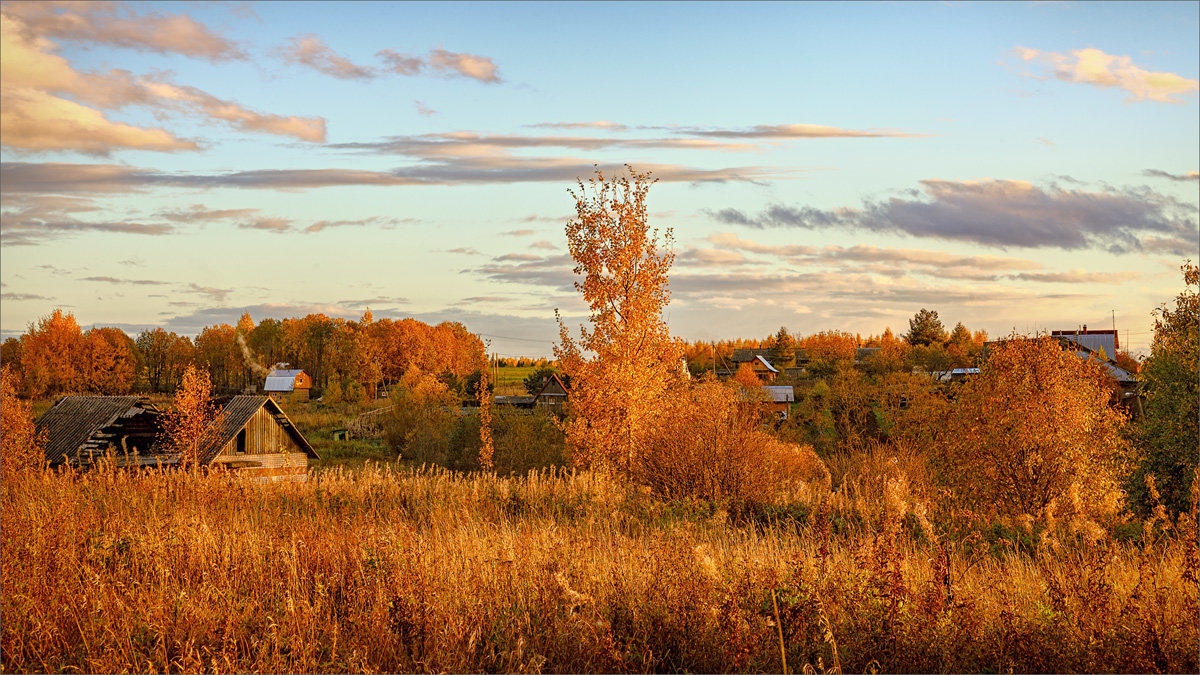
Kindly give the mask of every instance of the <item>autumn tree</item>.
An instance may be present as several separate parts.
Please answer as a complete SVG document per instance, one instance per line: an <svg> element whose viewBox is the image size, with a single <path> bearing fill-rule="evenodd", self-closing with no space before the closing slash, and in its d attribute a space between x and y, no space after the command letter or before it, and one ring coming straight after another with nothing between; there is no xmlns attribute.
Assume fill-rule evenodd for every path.
<svg viewBox="0 0 1200 675"><path fill-rule="evenodd" d="M1133 505L1143 512L1153 506L1145 484L1146 475L1153 475L1165 506L1175 512L1185 510L1189 503L1189 492L1197 470L1200 429L1200 360L1198 346L1198 332L1200 325L1200 302L1197 291L1200 274L1197 267L1189 262L1182 267L1185 288L1175 299L1174 309L1163 305L1155 311L1155 331L1150 356L1143 364L1139 379L1145 397L1145 413L1134 431L1138 450L1138 464L1127 486Z"/></svg>
<svg viewBox="0 0 1200 675"><path fill-rule="evenodd" d="M922 308L909 322L910 331L905 335L905 339L910 345L919 346L944 343L947 338L946 332L940 320L936 311L932 311Z"/></svg>
<svg viewBox="0 0 1200 675"><path fill-rule="evenodd" d="M107 395L127 395L135 386L138 367L136 348L133 340L123 331L114 327L97 327L89 330L83 335L82 356L80 363L80 388L85 391Z"/></svg>
<svg viewBox="0 0 1200 675"><path fill-rule="evenodd" d="M554 352L572 383L570 411L565 427L568 445L576 464L610 466L630 476L644 450L644 439L654 426L656 407L679 376L679 346L671 339L661 313L669 301L668 272L674 259L670 229L660 243L658 230L649 228L645 199L652 182L648 173L639 173L630 168L628 177L606 177L600 172L570 192L575 201L576 214L566 227L569 253L576 264L573 271L583 279L574 283L591 310L590 329L582 326L577 340L559 316L560 340Z"/></svg>
<svg viewBox="0 0 1200 675"><path fill-rule="evenodd" d="M734 381L748 389L755 389L763 385L754 371L750 362L742 362L739 366L733 378Z"/></svg>
<svg viewBox="0 0 1200 675"><path fill-rule="evenodd" d="M212 403L212 386L207 372L187 365L171 405L162 418L162 429L159 442L165 451L180 454L180 464L186 466L195 465L199 458L199 452L208 436L218 413Z"/></svg>
<svg viewBox="0 0 1200 675"><path fill-rule="evenodd" d="M59 394L76 390L80 384L80 365L83 341L82 333L73 315L56 308L52 314L39 320L36 326L31 325L24 338L24 343L21 351L22 367L26 386L30 395L35 397Z"/></svg>
<svg viewBox="0 0 1200 675"><path fill-rule="evenodd" d="M18 378L7 364L0 367L0 471L5 482L28 469L40 466L43 462L42 440L38 437L29 404L18 398Z"/></svg>
<svg viewBox="0 0 1200 675"><path fill-rule="evenodd" d="M1126 418L1109 405L1112 384L1106 370L1097 361L1081 359L1052 339L1013 337L991 348L979 374L961 386L954 401L934 396L908 410L906 434L910 440L927 443L935 475L965 503L981 509L995 509L1010 514L1040 514L1050 502L1063 500L1073 493L1092 510L1111 513L1117 509L1120 495L1117 486L1127 448L1122 431Z"/></svg>

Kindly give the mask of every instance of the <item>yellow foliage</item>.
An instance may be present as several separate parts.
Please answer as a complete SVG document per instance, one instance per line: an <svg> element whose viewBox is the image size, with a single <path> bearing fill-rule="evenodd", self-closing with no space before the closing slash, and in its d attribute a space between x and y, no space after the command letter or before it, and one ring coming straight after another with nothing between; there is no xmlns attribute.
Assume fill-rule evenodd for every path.
<svg viewBox="0 0 1200 675"><path fill-rule="evenodd" d="M978 376L964 384L953 402L934 396L916 401L908 414L907 434L931 445L935 473L965 504L1012 514L1040 514L1075 493L1091 514L1110 514L1119 509L1121 494L1116 485L1127 449L1122 431L1126 418L1110 405L1111 380L1098 362L1078 358L1074 352L1063 350L1055 339L1014 337L991 348Z"/></svg>
<svg viewBox="0 0 1200 675"><path fill-rule="evenodd" d="M670 230L660 245L657 231L648 227L645 197L652 182L648 175L629 169L630 177L606 178L599 172L571 194L576 199L576 216L566 227L569 251L576 264L574 271L583 278L574 285L591 308L590 329L581 327L578 340L572 338L560 317L560 343L554 349L565 373L571 377L570 414L564 425L569 447L576 465L608 466L629 474L644 448L643 439L668 388L678 378L680 346L670 338L661 314L669 299L667 274L674 257Z"/></svg>

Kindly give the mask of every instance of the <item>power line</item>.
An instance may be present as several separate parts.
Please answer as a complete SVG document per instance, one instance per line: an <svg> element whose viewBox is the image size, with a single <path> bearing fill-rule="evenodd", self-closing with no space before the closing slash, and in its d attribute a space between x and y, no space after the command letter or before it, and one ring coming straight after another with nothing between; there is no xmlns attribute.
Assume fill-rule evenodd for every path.
<svg viewBox="0 0 1200 675"><path fill-rule="evenodd" d="M480 336L498 339L512 340L528 342L534 342L544 344L554 344L554 341L540 340L534 339L503 336L480 333L475 333Z"/></svg>

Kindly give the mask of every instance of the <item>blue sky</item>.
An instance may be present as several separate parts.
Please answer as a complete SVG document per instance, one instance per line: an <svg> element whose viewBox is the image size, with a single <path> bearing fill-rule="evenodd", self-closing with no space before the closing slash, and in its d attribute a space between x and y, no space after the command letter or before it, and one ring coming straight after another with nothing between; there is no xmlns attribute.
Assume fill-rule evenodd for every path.
<svg viewBox="0 0 1200 675"><path fill-rule="evenodd" d="M668 317L673 333L688 339L760 337L784 326L801 335L832 328L868 334L907 330L907 319L923 307L992 335L1113 324L1135 351L1149 345L1152 309L1179 292L1181 261L1198 257L1200 3L902 3L419 4L317 3L4 3L0 330L8 337L60 306L86 325L117 325L133 333L157 325L188 335L248 312L257 320L316 312L461 321L503 354L547 355L555 337L554 310L582 319L562 230L573 208L567 190L596 165L653 170L660 181L649 194L653 226L673 229L677 255Z"/></svg>

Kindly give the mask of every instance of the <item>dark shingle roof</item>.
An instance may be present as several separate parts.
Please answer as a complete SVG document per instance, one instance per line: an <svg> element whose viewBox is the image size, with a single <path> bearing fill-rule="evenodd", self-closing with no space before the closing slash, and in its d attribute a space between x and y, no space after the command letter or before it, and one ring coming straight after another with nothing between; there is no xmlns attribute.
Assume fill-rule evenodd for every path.
<svg viewBox="0 0 1200 675"><path fill-rule="evenodd" d="M93 438L106 428L119 423L124 418L129 418L146 413L157 414L158 410L153 405L137 396L67 396L60 399L36 421L37 433L46 432L45 454L48 463L52 465L77 458L81 447L94 444L96 450L104 450L109 443Z"/></svg>

